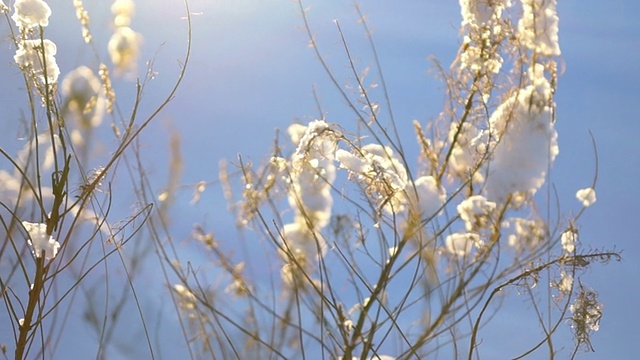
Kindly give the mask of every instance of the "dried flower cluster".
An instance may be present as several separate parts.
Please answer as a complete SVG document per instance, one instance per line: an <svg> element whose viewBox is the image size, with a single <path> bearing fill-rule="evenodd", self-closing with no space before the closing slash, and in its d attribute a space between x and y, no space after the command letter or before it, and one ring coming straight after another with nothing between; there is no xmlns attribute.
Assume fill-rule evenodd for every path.
<svg viewBox="0 0 640 360"><path fill-rule="evenodd" d="M108 50L112 63L116 66L116 70L120 73L124 73L135 69L136 63L138 57L141 40L141 35L134 31L130 26L135 10L135 5L133 0L115 0L110 9L114 15L114 25L117 27L108 44Z"/></svg>

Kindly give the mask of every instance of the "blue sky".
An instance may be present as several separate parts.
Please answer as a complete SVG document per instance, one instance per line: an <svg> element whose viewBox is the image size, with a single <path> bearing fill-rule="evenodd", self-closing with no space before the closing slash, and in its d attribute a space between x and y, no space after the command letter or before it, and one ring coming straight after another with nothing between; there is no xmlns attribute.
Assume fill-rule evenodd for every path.
<svg viewBox="0 0 640 360"><path fill-rule="evenodd" d="M640 23L635 20L640 4L630 0L615 2L567 0L559 2L562 75L559 80L557 95L560 154L553 169L552 178L565 213L578 211L575 190L589 185L594 173L594 158L589 131L594 135L598 147L599 167L597 190L598 202L584 214L579 225L584 249L616 248L623 251L624 261L601 266L595 264L582 280L597 290L605 307L600 331L592 339L596 354L582 354L587 359L635 357L635 330L640 318L636 303L640 296L638 259L640 252L635 224L639 212L640 192L637 182L640 172L640 120L635 106L640 72ZM274 128L284 129L294 120L309 120L317 115L310 87L315 85L329 122L352 121L352 117L324 75L307 42L295 4L285 1L248 1L238 2L192 3L192 10L204 14L194 18L194 58L183 91L166 115L185 136L185 158L204 150L211 154L211 163L194 165L185 175L197 180L215 174L217 158L233 159L238 152L259 159L272 142ZM433 55L447 66L457 51L459 15L457 2L417 1L371 1L361 5L369 17L399 124L410 140L410 120L428 121L441 111L442 97L438 81L428 71L431 65L427 57ZM335 70L343 75L346 63L332 19L339 19L354 54L360 55L365 65L370 61L363 34L356 23L357 16L348 1L316 1L311 3L310 19L323 52ZM230 219L216 219L214 228L224 226ZM198 107L190 111L187 104Z"/></svg>
<svg viewBox="0 0 640 360"><path fill-rule="evenodd" d="M552 180L565 213L579 210L574 191L589 185L595 171L590 131L596 139L599 159L598 202L583 215L579 224L582 244L587 249L615 248L623 251L623 261L601 266L594 264L582 280L598 291L605 308L600 330L592 339L596 354L581 354L584 359L634 358L640 312L636 307L640 294L640 247L635 224L638 215L640 166L640 120L636 113L637 86L640 82L640 24L637 20L640 4L632 0L612 2L573 0L561 0L559 4L562 73L556 97L560 153L552 172ZM181 133L185 162L184 183L216 179L219 159L234 160L238 153L258 161L268 155L277 128L283 130L294 121L306 121L319 117L311 87L317 91L327 122L348 123L354 118L338 96L309 48L296 3L285 0L192 0L191 11L202 14L193 17L193 52L189 70L178 95L142 138L149 153L149 165L160 187L165 183L167 168L163 159L171 131ZM440 83L430 71L429 56L435 56L447 67L457 50L460 15L456 1L374 1L361 4L369 18L401 132L412 143L411 120L425 122L437 116L444 102ZM157 53L156 67L159 76L148 85L143 109L150 110L166 92L177 73L177 61L184 54L186 26L181 2L172 0L152 1L140 1L132 27L144 35L144 52L139 66ZM360 65L370 65L371 57L350 1L310 1L309 17L322 51L341 80L347 81L346 63L333 19L340 20L352 52L360 58ZM175 211L177 231L186 237L193 223L205 221L218 235L233 234L233 218L228 212L220 188L212 185L201 203L193 208L186 203ZM50 36L58 44L58 60L63 74L91 58L79 48L80 38L78 27L57 25L54 11ZM93 15L96 42L108 40L109 15ZM0 121L0 131L9 131L9 117L17 114L9 93L0 104L4 120ZM122 82L116 88L125 110L131 105L126 95L132 93L133 82ZM505 337L497 326L490 337L497 348ZM0 52L5 65L13 50L3 43ZM16 76L17 70L1 67L0 76ZM62 6L69 10L71 2L53 0L50 7ZM516 340L504 342L505 348L518 345Z"/></svg>
<svg viewBox="0 0 640 360"><path fill-rule="evenodd" d="M598 290L606 309L601 330L592 340L597 352L583 357L596 359L608 354L616 358L628 358L636 354L634 347L635 324L640 320L640 313L634 306L640 295L638 284L640 248L634 226L640 198L637 182L640 157L639 120L634 105L637 95L634 90L640 80L640 25L634 18L640 5L632 1L598 2L560 1L558 10L560 18L561 63L565 70L560 78L557 95L560 153L552 174L564 211L577 211L575 191L590 184L594 171L594 160L589 131L593 133L599 148L598 203L584 215L580 223L582 244L588 249L616 248L624 251L624 261L603 266L594 265L583 281ZM238 152L259 160L272 143L274 128L284 129L294 120L308 120L318 116L310 87L315 84L328 122L352 122L352 117L324 75L307 42L295 3L283 1L247 1L243 2L193 2L192 10L204 14L194 18L194 57L183 90L165 115L185 137L185 157L204 151L212 155L209 163L191 165L185 175L194 181L214 175L218 158L234 159ZM361 6L369 16L399 125L410 140L410 120L428 121L441 111L442 97L438 81L428 71L431 65L427 57L433 55L447 66L457 51L459 11L456 3L409 1L370 1ZM346 1L311 2L310 18L323 53L335 70L345 78L346 63L332 19L338 19L346 33L352 52L363 59L361 65L370 64L369 51L351 3ZM214 219L214 228L222 229L231 219Z"/></svg>

